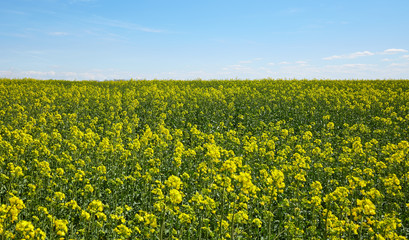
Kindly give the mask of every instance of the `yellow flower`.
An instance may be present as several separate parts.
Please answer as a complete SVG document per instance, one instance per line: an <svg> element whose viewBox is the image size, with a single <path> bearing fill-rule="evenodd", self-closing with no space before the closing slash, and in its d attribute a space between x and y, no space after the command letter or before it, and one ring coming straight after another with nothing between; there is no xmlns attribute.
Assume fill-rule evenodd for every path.
<svg viewBox="0 0 409 240"><path fill-rule="evenodd" d="M107 216L103 213L101 212L100 212L96 213L95 217L96 216L98 220L101 219L104 221L108 220L107 219Z"/></svg>
<svg viewBox="0 0 409 240"><path fill-rule="evenodd" d="M317 196L313 196L311 199L311 201L310 201L313 207L319 207L321 204L321 198Z"/></svg>
<svg viewBox="0 0 409 240"><path fill-rule="evenodd" d="M68 226L67 228L68 221L66 220L60 220L56 219L54 223L55 227L56 232L57 230L57 235L61 236L61 237L65 236L68 231Z"/></svg>
<svg viewBox="0 0 409 240"><path fill-rule="evenodd" d="M207 148L207 154L206 152L205 156L209 156L211 161L216 163L220 161L220 159L219 161L221 155L220 154L219 147L217 145L213 144L207 144L203 145Z"/></svg>
<svg viewBox="0 0 409 240"><path fill-rule="evenodd" d="M23 232L21 233L25 236L31 236L29 237L33 238L35 233L34 232L34 227L31 222L22 220L23 221L19 221L16 225L16 231Z"/></svg>
<svg viewBox="0 0 409 240"><path fill-rule="evenodd" d="M87 192L92 193L94 190L93 186L91 184L87 184L86 186L85 184L84 190Z"/></svg>
<svg viewBox="0 0 409 240"><path fill-rule="evenodd" d="M65 194L61 192L55 192L54 194L54 198L60 201L63 201L61 200L65 199Z"/></svg>
<svg viewBox="0 0 409 240"><path fill-rule="evenodd" d="M25 208L25 205L23 201L17 197L16 196L14 196L10 198L9 197L9 201L11 206L9 207L7 207L7 211L8 211L11 217L11 222L14 222L18 220L18 216L21 211L21 210ZM2 206L0 209L2 208L6 205L2 205Z"/></svg>
<svg viewBox="0 0 409 240"><path fill-rule="evenodd" d="M188 180L190 177L191 176L187 173L185 171L182 175L182 177L184 180Z"/></svg>
<svg viewBox="0 0 409 240"><path fill-rule="evenodd" d="M241 189L245 194L254 193L257 191L257 187L251 182L252 178L250 174L251 173L244 172L240 172L239 175L235 175L234 177L237 181L241 183Z"/></svg>
<svg viewBox="0 0 409 240"><path fill-rule="evenodd" d="M334 123L333 122L329 122L327 125L327 128L330 129L334 129Z"/></svg>
<svg viewBox="0 0 409 240"><path fill-rule="evenodd" d="M152 148L148 148L144 151L144 155L149 158L150 156L151 158L154 154L154 150Z"/></svg>
<svg viewBox="0 0 409 240"><path fill-rule="evenodd" d="M281 136L282 134L283 138L286 138L288 136L289 132L287 129L282 129L281 132Z"/></svg>
<svg viewBox="0 0 409 240"><path fill-rule="evenodd" d="M102 175L105 175L107 171L105 166L103 165L99 166L97 168L98 173Z"/></svg>
<svg viewBox="0 0 409 240"><path fill-rule="evenodd" d="M304 173L302 172L303 173L298 173L294 178L299 181L305 182L306 181Z"/></svg>
<svg viewBox="0 0 409 240"><path fill-rule="evenodd" d="M144 216L145 224L146 225L148 225L152 227L152 228L156 228L157 226L157 219L155 215L153 214L147 214Z"/></svg>
<svg viewBox="0 0 409 240"><path fill-rule="evenodd" d="M88 206L88 210L90 210L92 212L102 212L104 207L103 203L99 200L93 200Z"/></svg>
<svg viewBox="0 0 409 240"><path fill-rule="evenodd" d="M374 215L377 213L375 212L376 208L374 204L373 204L371 200L367 199L362 200L358 199L357 201L357 205L363 209L363 213L366 215Z"/></svg>
<svg viewBox="0 0 409 240"><path fill-rule="evenodd" d="M21 167L19 166L11 168L11 175L17 177L24 176L24 174Z"/></svg>
<svg viewBox="0 0 409 240"><path fill-rule="evenodd" d="M23 201L17 197L16 196L12 196L14 197L9 198L9 202L11 206L17 208L19 210L21 210L25 208L25 205Z"/></svg>
<svg viewBox="0 0 409 240"><path fill-rule="evenodd" d="M42 212L46 215L48 215L48 211L46 207L39 206L37 209L38 212L39 210L40 214Z"/></svg>
<svg viewBox="0 0 409 240"><path fill-rule="evenodd" d="M182 202L182 194L176 189L171 189L169 195L170 195L170 199L173 204L178 204Z"/></svg>
<svg viewBox="0 0 409 240"><path fill-rule="evenodd" d="M190 224L192 219L191 215L184 213L180 213L178 219L179 217L180 222L183 224Z"/></svg>
<svg viewBox="0 0 409 240"><path fill-rule="evenodd" d="M27 186L29 187L31 192L35 192L35 191L37 187L36 185L32 184L28 184Z"/></svg>
<svg viewBox="0 0 409 240"><path fill-rule="evenodd" d="M64 174L64 170L62 168L58 168L57 167L56 172L58 176L63 176Z"/></svg>
<svg viewBox="0 0 409 240"><path fill-rule="evenodd" d="M90 218L90 214L84 210L82 210L81 215L81 217L85 219L85 220L89 220Z"/></svg>
<svg viewBox="0 0 409 240"><path fill-rule="evenodd" d="M156 195L156 199L160 200L164 199L164 195L161 189L160 188L156 188L151 191L151 192Z"/></svg>
<svg viewBox="0 0 409 240"><path fill-rule="evenodd" d="M317 194L321 193L322 187L321 183L318 181L314 181L311 185L311 192L309 192L313 195L319 195Z"/></svg>
<svg viewBox="0 0 409 240"><path fill-rule="evenodd" d="M114 230L117 234L125 238L131 237L129 236L132 234L132 230L130 229L126 226L122 224L121 224L117 226Z"/></svg>
<svg viewBox="0 0 409 240"><path fill-rule="evenodd" d="M246 223L248 219L248 215L246 211L241 210L239 211L234 214L231 214L233 213L228 214L227 218L232 222L233 221L239 223Z"/></svg>
<svg viewBox="0 0 409 240"><path fill-rule="evenodd" d="M223 164L220 170L221 171L226 171L230 173L235 173L236 171L236 167L237 169L235 162L232 160L226 160Z"/></svg>
<svg viewBox="0 0 409 240"><path fill-rule="evenodd" d="M165 182L166 185L170 188L174 188L178 190L181 189L182 183L181 179L178 177L173 175L169 177Z"/></svg>
<svg viewBox="0 0 409 240"><path fill-rule="evenodd" d="M253 223L259 228L261 228L262 224L262 221L260 219L256 218L254 219L253 219L252 223Z"/></svg>
<svg viewBox="0 0 409 240"><path fill-rule="evenodd" d="M65 202L65 206L71 208L72 210L79 209L79 210L82 208L80 208L75 200L72 200L70 201L66 203Z"/></svg>

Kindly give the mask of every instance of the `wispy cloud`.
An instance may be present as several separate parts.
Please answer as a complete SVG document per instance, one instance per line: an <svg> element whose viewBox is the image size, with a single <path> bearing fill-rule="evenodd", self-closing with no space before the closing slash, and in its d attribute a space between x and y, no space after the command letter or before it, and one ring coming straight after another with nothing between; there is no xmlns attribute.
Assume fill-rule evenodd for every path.
<svg viewBox="0 0 409 240"><path fill-rule="evenodd" d="M363 51L361 52L357 52L349 54L341 55L335 55L328 57L322 58L325 60L343 59L352 59L360 57L368 56L372 56L376 54L369 51Z"/></svg>
<svg viewBox="0 0 409 240"><path fill-rule="evenodd" d="M14 10L8 9L0 9L0 12L3 13L17 15L26 15L26 12Z"/></svg>
<svg viewBox="0 0 409 240"><path fill-rule="evenodd" d="M140 25L129 22L113 19L106 18L102 17L96 17L90 21L94 24L103 25L111 27L120 28L129 30L146 32L151 33L160 33L164 32L164 30L152 28L145 27Z"/></svg>
<svg viewBox="0 0 409 240"><path fill-rule="evenodd" d="M370 67L375 66L374 64L344 64L339 66L342 66L340 67L351 68L358 68L362 69Z"/></svg>
<svg viewBox="0 0 409 240"><path fill-rule="evenodd" d="M394 54L405 53L409 51L405 49L401 49L389 48L391 49L387 49L381 52L374 53L369 51L365 51L357 52L349 54L339 55L335 55L328 57L322 58L325 60L344 59L352 59L360 57L368 56L381 55L392 55Z"/></svg>
<svg viewBox="0 0 409 240"><path fill-rule="evenodd" d="M404 53L408 52L408 50L402 49L387 49L380 53L381 54L386 54L391 55L393 54Z"/></svg>
<svg viewBox="0 0 409 240"><path fill-rule="evenodd" d="M305 11L304 9L300 8L286 8L288 9L281 10L280 13L284 15L292 15L301 13Z"/></svg>
<svg viewBox="0 0 409 240"><path fill-rule="evenodd" d="M66 36L70 34L66 32L65 32L49 32L48 35L55 36Z"/></svg>
<svg viewBox="0 0 409 240"><path fill-rule="evenodd" d="M225 70L234 70L238 71L237 70L241 71L246 70L250 70L251 68L247 66L244 66L240 64L236 64L234 65L230 65L222 69Z"/></svg>
<svg viewBox="0 0 409 240"><path fill-rule="evenodd" d="M86 72L62 71L42 71L30 70L26 71L18 70L0 70L0 77L11 78L26 78L24 77L39 79L52 79L75 80L100 80L121 79L140 78L144 77L138 77L137 74L133 74L128 72L118 71L113 69L109 70L105 70L93 69L95 70L84 71Z"/></svg>
<svg viewBox="0 0 409 240"><path fill-rule="evenodd" d="M13 37L22 38L28 38L29 36L29 35L22 33L0 33L0 36L8 37L12 37L15 38Z"/></svg>
<svg viewBox="0 0 409 240"><path fill-rule="evenodd" d="M70 0L69 2L70 4L81 3L86 3L95 2L98 0Z"/></svg>
<svg viewBox="0 0 409 240"><path fill-rule="evenodd" d="M263 60L263 58L253 58L255 59L247 60L239 61L240 64L248 64Z"/></svg>
<svg viewBox="0 0 409 240"><path fill-rule="evenodd" d="M388 66L395 67L409 67L409 63L408 62L404 62L402 63L392 63Z"/></svg>

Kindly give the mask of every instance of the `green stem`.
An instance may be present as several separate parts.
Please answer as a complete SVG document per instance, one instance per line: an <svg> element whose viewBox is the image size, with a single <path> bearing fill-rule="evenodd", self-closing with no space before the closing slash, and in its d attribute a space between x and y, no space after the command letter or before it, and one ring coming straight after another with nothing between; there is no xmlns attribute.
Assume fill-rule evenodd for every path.
<svg viewBox="0 0 409 240"><path fill-rule="evenodd" d="M221 238L222 234L222 223L223 219L224 207L224 200L225 188L223 188L222 198L221 207L221 214L219 228L219 238Z"/></svg>
<svg viewBox="0 0 409 240"><path fill-rule="evenodd" d="M233 211L231 229L231 239L234 240L234 223L235 209L237 198L236 198L233 205Z"/></svg>
<svg viewBox="0 0 409 240"><path fill-rule="evenodd" d="M199 238L197 239L201 240L201 235L202 221L202 216L200 216L199 221Z"/></svg>
<svg viewBox="0 0 409 240"><path fill-rule="evenodd" d="M163 238L163 234L165 225L165 209L163 209L162 214L162 220L160 232L160 240L164 239Z"/></svg>

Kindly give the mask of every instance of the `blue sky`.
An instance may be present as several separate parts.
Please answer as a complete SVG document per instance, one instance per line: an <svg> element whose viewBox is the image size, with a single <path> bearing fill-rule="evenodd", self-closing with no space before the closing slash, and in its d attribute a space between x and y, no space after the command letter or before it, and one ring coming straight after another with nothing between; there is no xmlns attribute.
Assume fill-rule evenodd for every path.
<svg viewBox="0 0 409 240"><path fill-rule="evenodd" d="M354 0L335 1L327 0L313 1L213 0L197 1L131 0L0 0L0 77L18 78L29 77L45 79L92 80L119 79L229 79L292 78L361 79L409 78L409 0L359 1Z"/></svg>

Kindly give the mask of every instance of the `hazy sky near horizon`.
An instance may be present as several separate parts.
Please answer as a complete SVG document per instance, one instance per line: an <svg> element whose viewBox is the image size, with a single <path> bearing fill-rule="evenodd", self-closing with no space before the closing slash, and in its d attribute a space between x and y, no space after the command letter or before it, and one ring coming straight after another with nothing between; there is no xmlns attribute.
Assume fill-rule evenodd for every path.
<svg viewBox="0 0 409 240"><path fill-rule="evenodd" d="M174 1L154 0L0 0L0 77L15 78L29 77L43 79L92 80L119 79L226 79L237 78L241 79L282 78L370 79L409 78L409 0L363 0L359 1L351 0L338 1L326 0L305 1L297 0L284 1L258 0L249 1L239 0Z"/></svg>

